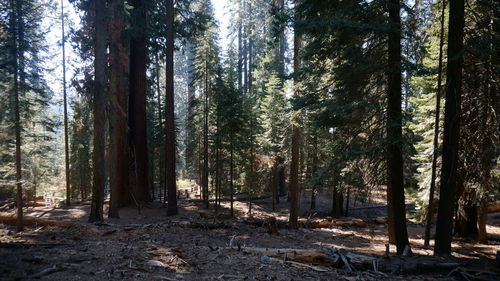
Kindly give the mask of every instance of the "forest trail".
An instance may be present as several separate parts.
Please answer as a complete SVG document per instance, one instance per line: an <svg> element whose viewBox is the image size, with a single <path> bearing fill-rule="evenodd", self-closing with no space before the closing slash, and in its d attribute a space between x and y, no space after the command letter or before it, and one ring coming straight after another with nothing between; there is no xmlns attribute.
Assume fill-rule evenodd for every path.
<svg viewBox="0 0 500 281"><path fill-rule="evenodd" d="M223 215L214 218L213 212L203 209L202 203L191 200L179 200L180 214L172 217L165 217L166 209L159 203L152 203L142 208L140 215L136 208L120 208L120 219L107 219L102 223L91 224L86 222L89 210L89 205L75 204L68 207L53 208L41 207L30 208L26 213L29 217L78 222L71 227L31 227L17 234L12 226L0 225L0 280L22 280L34 278L45 280L292 280L376 280L380 279L401 280L449 280L452 276L462 280L465 273L471 275L494 271L486 265L494 263L494 256L500 244L499 213L493 213L489 230L492 239L489 245L475 244L464 241L454 242L455 258L446 261L430 256L433 251L422 247L422 226L409 224L410 240L413 252L419 255L411 257L395 257L393 247L390 259L384 259L387 226L370 222L364 227L353 226L316 229L301 228L297 230L279 229L279 235L268 234L267 229L242 223L246 208L245 202L235 201L238 218L230 219ZM358 268L351 271L344 265L328 268L325 272L292 263L282 263L268 257L236 250L242 247L309 249L341 249L345 252L377 257L380 262L389 263L403 269L391 273ZM270 199L255 200L253 214L257 219L274 214L279 221L286 217L286 207L274 213L268 211ZM426 272L405 267L412 264L433 264L450 262L467 265L464 269L448 268L438 271L434 268ZM228 211L223 207L219 214L224 214ZM237 249L227 249L234 245Z"/></svg>

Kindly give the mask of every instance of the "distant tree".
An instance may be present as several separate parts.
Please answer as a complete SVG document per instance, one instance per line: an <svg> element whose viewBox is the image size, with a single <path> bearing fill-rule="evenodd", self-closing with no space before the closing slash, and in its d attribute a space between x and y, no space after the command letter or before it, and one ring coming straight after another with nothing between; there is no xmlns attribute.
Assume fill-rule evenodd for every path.
<svg viewBox="0 0 500 281"><path fill-rule="evenodd" d="M168 200L167 215L174 215L178 214L177 205L176 170L175 165L176 144L175 131L174 108L174 7L173 0L167 0L167 16L166 55L166 124L166 183L168 191Z"/></svg>
<svg viewBox="0 0 500 281"><path fill-rule="evenodd" d="M65 32L65 28L64 7L63 0L61 0L61 18L62 48L62 57L63 79L63 96L64 118L64 125L65 159L66 185L66 205L70 205L71 201L70 166L69 143L68 120L68 113L67 106L68 108L66 85L66 58L65 45L66 39Z"/></svg>
<svg viewBox="0 0 500 281"><path fill-rule="evenodd" d="M299 116L297 112L292 113L292 125L291 148L290 177L289 183L290 185L290 195L291 201L289 223L292 228L298 228L297 220L300 212L300 194L299 179L300 143L301 135L299 125ZM298 74L300 70L300 63L301 39L298 31L294 29L294 46L293 53L295 82L294 96L299 97L298 88Z"/></svg>

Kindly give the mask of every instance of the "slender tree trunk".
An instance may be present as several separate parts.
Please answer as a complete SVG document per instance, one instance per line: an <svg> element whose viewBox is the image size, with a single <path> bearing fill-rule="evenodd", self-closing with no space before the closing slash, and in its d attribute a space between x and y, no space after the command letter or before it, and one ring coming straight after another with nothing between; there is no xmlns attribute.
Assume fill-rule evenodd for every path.
<svg viewBox="0 0 500 281"><path fill-rule="evenodd" d="M107 25L107 10L105 1L93 0L93 6L95 13L94 24L94 72L95 78L93 92L93 127L93 153L92 155L93 169L92 198L89 222L102 221L103 217L104 189L106 180L105 171L106 121L105 107L106 100L106 91L107 77L106 73Z"/></svg>
<svg viewBox="0 0 500 281"><path fill-rule="evenodd" d="M238 89L241 90L242 90L242 65L243 61L242 59L243 55L242 36L242 23L240 18L238 25L239 23L238 30L238 60L237 64L238 78Z"/></svg>
<svg viewBox="0 0 500 281"><path fill-rule="evenodd" d="M61 21L62 43L62 55L63 77L63 92L64 114L64 127L65 149L65 162L66 184L66 202L65 200L66 205L70 205L71 201L70 178L69 155L69 144L68 123L67 102L66 79L66 67L65 44L65 40L64 11L64 7L63 0L61 0Z"/></svg>
<svg viewBox="0 0 500 281"><path fill-rule="evenodd" d="M163 134L163 116L161 100L160 74L160 65L157 53L155 55L155 69L156 77L155 81L157 93L157 99L158 109L157 107L158 115L158 130L157 135L160 136ZM164 196L162 196L162 192L165 188L165 178L164 159L163 154L165 149L163 145L163 141L161 137L159 137L158 145L157 149L157 153L159 169L158 176L159 174L159 200L163 200L164 205L166 200Z"/></svg>
<svg viewBox="0 0 500 281"><path fill-rule="evenodd" d="M313 139L313 152L311 163L311 176L312 178L316 177L318 162L318 140L317 131L316 129L312 129ZM310 209L315 211L316 207L316 189L317 185L316 184L316 180L314 180L313 183L311 195L311 202Z"/></svg>
<svg viewBox="0 0 500 281"><path fill-rule="evenodd" d="M167 0L167 15L166 19L167 25L166 50L166 135L166 181L168 189L168 200L167 215L174 215L178 214L177 201L176 174L176 153L176 142L174 111L174 7L173 0Z"/></svg>
<svg viewBox="0 0 500 281"><path fill-rule="evenodd" d="M433 153L431 179L427 212L426 217L426 222L424 238L424 245L429 246L431 228L435 204L434 204L435 185L437 166L437 160L439 152L438 142L439 138L439 127L441 104L441 96L442 74L443 57L444 35L444 27L445 9L448 1L443 0L440 19L440 35L438 69L438 79L436 93L436 104L435 111L436 111L434 127L433 148Z"/></svg>
<svg viewBox="0 0 500 281"><path fill-rule="evenodd" d="M220 117L218 113L217 112L216 122L216 126L217 130L216 135L216 149L215 170L215 191L216 195L215 206L215 212L218 213L218 209L220 200L220 170L220 132L219 125L220 127L219 121Z"/></svg>
<svg viewBox="0 0 500 281"><path fill-rule="evenodd" d="M387 184L388 210L389 224L393 227L395 242L398 254L402 254L407 246L409 246L408 235L406 225L403 168L402 143L402 120L401 97L401 33L400 4L399 0L389 0L387 1L391 29L388 42L388 94L387 123L387 136L388 140L387 153L387 167L388 173Z"/></svg>
<svg viewBox="0 0 500 281"><path fill-rule="evenodd" d="M234 197L234 184L233 180L234 174L234 158L233 154L234 149L233 147L234 139L234 135L233 130L231 127L230 136L230 197L231 195L230 202L230 214L232 218L234 215L234 209L233 205Z"/></svg>
<svg viewBox="0 0 500 281"><path fill-rule="evenodd" d="M252 13L252 6L251 2L249 2L248 7L248 13L250 24L249 22L248 49L248 93L252 94L253 92L252 86L253 78L253 50L254 38L253 40L254 35L254 31Z"/></svg>
<svg viewBox="0 0 500 281"><path fill-rule="evenodd" d="M205 83L204 88L205 92L204 101L204 128L203 151L203 156L204 154L203 161L203 177L204 199L207 210L209 207L209 188L208 165L209 158L208 151L208 100L209 92L208 69L208 54L205 54Z"/></svg>
<svg viewBox="0 0 500 281"><path fill-rule="evenodd" d="M12 10L10 20L12 44L11 48L12 54L13 73L14 79L14 85L11 94L11 105L13 109L13 119L15 130L15 158L16 180L16 193L17 219L16 226L17 231L22 231L24 227L23 212L22 174L21 151L21 130L19 96L19 73L24 70L21 70L18 61L19 59L22 24L22 18L21 1L10 0Z"/></svg>
<svg viewBox="0 0 500 281"><path fill-rule="evenodd" d="M131 191L138 203L142 203L150 200L149 188L148 165L147 131L146 108L147 103L146 84L147 58L146 39L144 33L146 19L147 15L145 6L146 2L142 0L133 0L132 5L134 8L132 14L132 23L136 31L132 33L130 45L130 68L129 109L130 145L130 149L132 153L133 169L131 172L135 184L131 187Z"/></svg>
<svg viewBox="0 0 500 281"><path fill-rule="evenodd" d="M248 62L247 58L248 58L247 38L247 29L249 29L245 26L243 26L243 35L242 33L243 39L242 38L243 44L243 50L242 54L243 58L242 57L243 63L243 70L242 85L243 93L247 93L248 83Z"/></svg>
<svg viewBox="0 0 500 281"><path fill-rule="evenodd" d="M128 183L128 170L127 135L127 101L126 74L128 67L128 60L125 49L123 32L125 27L124 18L124 14L125 10L123 1L116 0L112 0L110 4L112 15L110 25L110 86L111 120L110 147L110 189L111 194L109 212L109 217L119 218L118 208L125 205L129 202Z"/></svg>
<svg viewBox="0 0 500 281"><path fill-rule="evenodd" d="M291 198L289 222L291 228L298 228L297 222L300 209L300 202L299 177L298 172L299 174L300 154L300 140L299 117L297 112L294 112L292 119L292 129L291 152L290 177L290 200ZM296 29L294 32L294 70L295 76L294 80L295 86L294 95L298 97L298 72L300 69L300 64L299 51L301 47L301 39Z"/></svg>
<svg viewBox="0 0 500 281"><path fill-rule="evenodd" d="M186 149L185 160L188 178L194 178L192 171L195 167L195 161L193 151L195 151L195 146L194 139L195 135L194 126L195 106L194 102L195 98L195 57L195 49L194 44L188 41L188 73L187 106L186 131Z"/></svg>
<svg viewBox="0 0 500 281"><path fill-rule="evenodd" d="M459 143L462 82L463 48L464 18L464 0L450 1L449 15L448 52L447 79L444 126L443 150L440 194L434 252L435 255L451 255L451 248L453 225L453 213L456 200L457 183L458 147Z"/></svg>

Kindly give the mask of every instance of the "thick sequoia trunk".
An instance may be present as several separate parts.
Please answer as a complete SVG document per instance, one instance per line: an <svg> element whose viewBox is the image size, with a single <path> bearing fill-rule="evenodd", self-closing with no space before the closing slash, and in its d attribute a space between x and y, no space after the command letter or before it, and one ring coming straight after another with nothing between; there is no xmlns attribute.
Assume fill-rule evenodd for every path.
<svg viewBox="0 0 500 281"><path fill-rule="evenodd" d="M387 178L387 189L389 225L393 227L388 231L391 239L391 231L393 231L394 237L394 241L397 247L397 253L402 254L405 248L409 243L406 225L403 170L402 141L402 123L401 100L401 31L400 8L399 0L390 0L387 2L391 29L389 34L388 47L388 96L387 119L387 169L388 173Z"/></svg>
<svg viewBox="0 0 500 281"><path fill-rule="evenodd" d="M166 117L166 181L168 192L168 198L167 215L175 215L178 213L177 204L176 172L175 162L176 162L175 128L174 111L174 29L174 7L173 0L167 0L167 10L166 19L167 25L166 48Z"/></svg>
<svg viewBox="0 0 500 281"><path fill-rule="evenodd" d="M109 217L119 217L118 208L125 205L129 202L128 178L128 174L127 131L127 99L126 74L128 67L128 60L124 44L124 5L123 1L113 0L110 4L112 15L109 27L110 37L110 76L109 83L110 87L109 91L111 108L110 113L110 192L111 194L109 212Z"/></svg>
<svg viewBox="0 0 500 281"><path fill-rule="evenodd" d="M132 15L132 22L135 31L132 35L130 45L130 72L129 116L131 160L133 163L130 173L134 183L131 187L132 194L138 202L144 202L149 201L150 197L149 190L148 163L147 134L146 109L147 100L146 89L147 49L146 51L144 31L146 14L143 0L133 0L132 4L134 8Z"/></svg>
<svg viewBox="0 0 500 281"><path fill-rule="evenodd" d="M458 146L459 142L462 80L464 17L464 0L450 1L449 15L448 52L447 80L444 125L443 150L440 192L434 252L435 255L451 255L451 248L453 225L453 216L456 199L457 187Z"/></svg>
<svg viewBox="0 0 500 281"><path fill-rule="evenodd" d="M103 207L105 179L105 145L106 117L105 110L106 96L105 98L107 80L106 71L106 51L107 47L106 40L107 28L106 17L107 19L105 1L95 0L93 2L95 11L94 26L94 52L95 56L94 65L94 69L95 77L93 93L93 114L94 118L93 123L93 156L92 154L93 168L92 201L89 222L99 221L103 220Z"/></svg>

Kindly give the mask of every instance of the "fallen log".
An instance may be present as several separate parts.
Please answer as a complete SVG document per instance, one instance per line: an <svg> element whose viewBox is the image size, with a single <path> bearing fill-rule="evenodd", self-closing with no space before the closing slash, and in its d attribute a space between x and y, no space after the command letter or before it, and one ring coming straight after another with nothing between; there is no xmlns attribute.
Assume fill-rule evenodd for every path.
<svg viewBox="0 0 500 281"><path fill-rule="evenodd" d="M323 228L346 227L366 227L367 223L361 219L330 220L325 219L323 220L301 221L298 222L299 227L306 228ZM259 227L265 227L269 228L270 221L269 220L270 218L263 219L255 218L248 217L241 220L242 223ZM279 228L287 228L289 223L281 221L271 222Z"/></svg>
<svg viewBox="0 0 500 281"><path fill-rule="evenodd" d="M324 249L292 249L286 248L282 249L276 248L264 248L242 247L227 247L226 249L238 250L250 254L256 254L262 256L267 256L272 258L281 259L285 261L289 260L301 263L304 263L316 265L325 265L334 266L338 264L338 258L336 254L331 251Z"/></svg>
<svg viewBox="0 0 500 281"><path fill-rule="evenodd" d="M67 227L72 226L76 224L75 222L50 220L38 218L29 217L25 216L23 219L23 225L31 227L32 226L50 226ZM17 223L17 217L13 216L0 215L0 223L1 223L9 225L16 225Z"/></svg>

